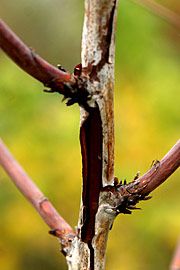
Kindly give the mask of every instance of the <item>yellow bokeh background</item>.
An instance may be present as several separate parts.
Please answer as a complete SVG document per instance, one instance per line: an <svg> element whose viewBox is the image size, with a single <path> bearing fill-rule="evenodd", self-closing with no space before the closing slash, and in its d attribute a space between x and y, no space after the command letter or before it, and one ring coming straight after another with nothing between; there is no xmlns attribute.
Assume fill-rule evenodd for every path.
<svg viewBox="0 0 180 270"><path fill-rule="evenodd" d="M119 5L116 42L115 101L115 132L116 137L115 148L115 174L120 179L132 180L137 171L144 173L149 169L154 159L161 159L180 137L180 30L173 27L148 11L128 0L120 0ZM18 68L4 53L0 50L0 136L6 144L14 156L45 195L53 204L62 216L74 227L77 223L81 192L81 159L79 139L79 109L77 105L67 107L61 101L61 96L57 94L47 94L43 92L43 86ZM121 215L117 218L109 235L106 260L106 270L137 270L168 269L180 232L180 171L176 171L160 188L153 192L153 199L147 202L143 202L139 205L144 210L135 212L131 215ZM60 64L65 68L72 72L75 65L80 63L81 36L83 23L83 1L71 0L0 0L0 13L1 17L27 45L34 48L38 54L54 65ZM0 169L0 269L6 270L67 269L64 257L60 252L60 247L58 241L48 234L48 227L41 219L33 208L17 189L1 167ZM162 0L158 2L174 11L180 13L180 5L179 1Z"/></svg>

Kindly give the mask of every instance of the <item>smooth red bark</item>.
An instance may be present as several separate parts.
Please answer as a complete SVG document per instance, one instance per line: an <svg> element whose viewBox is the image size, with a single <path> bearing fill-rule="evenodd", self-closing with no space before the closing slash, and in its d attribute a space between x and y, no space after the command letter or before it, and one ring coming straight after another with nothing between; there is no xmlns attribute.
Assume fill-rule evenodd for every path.
<svg viewBox="0 0 180 270"><path fill-rule="evenodd" d="M57 212L53 206L49 201L37 187L32 181L19 164L14 158L0 139L0 164L4 169L18 188L23 194L31 203L46 223L54 232L54 236L55 235L65 241L62 243L64 243L75 236L74 232L70 226Z"/></svg>
<svg viewBox="0 0 180 270"><path fill-rule="evenodd" d="M0 18L0 46L3 51L21 68L29 74L41 82L47 87L49 87L52 89L58 89L61 94L65 94L64 83L68 83L71 85L75 85L76 81L73 75L68 72L63 71L53 66L40 57L32 48L28 48L4 22Z"/></svg>
<svg viewBox="0 0 180 270"><path fill-rule="evenodd" d="M144 186L147 185L141 192L142 195L148 194L151 192L164 182L180 165L180 138L178 141L171 149L161 160L162 161L155 161L155 162L152 168L145 174L139 178L140 184L138 185L138 189L140 189Z"/></svg>

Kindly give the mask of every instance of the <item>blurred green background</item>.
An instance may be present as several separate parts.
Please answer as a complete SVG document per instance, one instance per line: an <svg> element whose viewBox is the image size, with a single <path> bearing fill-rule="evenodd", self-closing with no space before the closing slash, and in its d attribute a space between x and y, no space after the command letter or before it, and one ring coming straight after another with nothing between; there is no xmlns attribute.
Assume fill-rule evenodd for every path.
<svg viewBox="0 0 180 270"><path fill-rule="evenodd" d="M115 174L121 179L131 180L139 169L143 175L150 167L152 160L161 159L179 138L180 128L180 30L176 29L141 7L127 0L120 0L119 5L117 32L115 86L115 129L116 133ZM77 105L66 107L61 101L60 95L42 93L43 86L18 68L4 53L0 50L0 135L10 150L26 171L42 191L50 200L63 217L74 227L77 223L81 192L81 160L79 140L79 109ZM122 269L127 270L137 270L168 269L180 232L180 171L177 171L160 187L153 194L153 199L139 205L143 210L134 213L130 216L122 215L117 218L109 236L106 260L106 270ZM83 1L71 0L0 0L0 14L2 18L28 46L33 47L41 56L54 65L60 64L65 68L72 72L75 65L80 63L81 36L83 21ZM64 257L60 252L57 240L48 234L48 228L31 206L16 188L4 171L0 167L0 269L6 270L67 269ZM174 11L180 12L180 2L173 0L162 0L158 2Z"/></svg>

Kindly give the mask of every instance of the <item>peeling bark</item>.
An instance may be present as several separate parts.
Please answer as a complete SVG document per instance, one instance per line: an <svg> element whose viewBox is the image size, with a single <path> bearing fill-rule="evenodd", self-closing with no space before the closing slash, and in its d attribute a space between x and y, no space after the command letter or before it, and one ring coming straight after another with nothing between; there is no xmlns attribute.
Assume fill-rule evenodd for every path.
<svg viewBox="0 0 180 270"><path fill-rule="evenodd" d="M83 211L83 222L81 230L81 237L83 242L90 243L94 235L94 230L95 216L97 211L99 198L99 194L102 187L102 124L99 111L97 107L90 110L86 120L82 124L80 132L80 136L82 152L83 160L83 191L82 195Z"/></svg>
<svg viewBox="0 0 180 270"><path fill-rule="evenodd" d="M92 97L89 105L92 107L98 106L101 115L103 136L103 161L102 159L103 169L102 173L103 177L103 186L108 185L113 183L114 167L114 130L113 99L114 77L114 67L115 45L115 31L116 23L117 1L100 0L92 1L87 0L85 3L85 13L82 43L82 59L83 75L88 79L87 88Z"/></svg>
<svg viewBox="0 0 180 270"><path fill-rule="evenodd" d="M58 92L64 95L64 99L68 98L67 106L78 103L80 107L80 138L83 168L82 172L83 184L81 204L78 225L75 233L64 219L60 216L49 202L24 172L17 162L12 158L0 140L0 163L24 195L31 203L51 229L50 233L58 237L66 257L69 270L103 270L105 265L106 245L109 232L117 215L121 213L130 214L132 210L137 209L136 204L142 200L147 200L151 198L148 194L165 181L180 165L180 139L161 161L156 161L150 170L140 178L138 173L131 183L121 182L114 176L114 131L113 98L114 76L115 36L117 5L118 0L85 0L85 13L82 43L82 64L76 66L73 76L60 67L60 71L42 59L32 50L25 46L23 42L0 20L0 46L22 69L50 88L49 92ZM172 267L176 266L176 260ZM177 255L175 259L179 259Z"/></svg>
<svg viewBox="0 0 180 270"><path fill-rule="evenodd" d="M83 182L82 201L80 215L78 225L78 236L73 242L70 249L74 251L67 258L69 265L69 269L80 269L103 270L105 260L107 236L116 214L107 212L108 207L105 202L107 192L102 190L105 186L114 185L114 119L113 110L114 65L115 43L115 31L117 7L117 1L111 0L85 0L85 13L82 43L82 69L81 76L86 82L86 89L91 97L87 102L87 106L81 108L80 135L83 169ZM75 253L77 258L72 259Z"/></svg>

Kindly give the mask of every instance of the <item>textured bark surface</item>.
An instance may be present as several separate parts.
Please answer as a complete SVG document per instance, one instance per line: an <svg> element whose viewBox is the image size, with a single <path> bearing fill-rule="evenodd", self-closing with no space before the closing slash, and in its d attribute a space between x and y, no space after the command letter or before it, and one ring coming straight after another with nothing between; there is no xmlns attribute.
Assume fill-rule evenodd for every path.
<svg viewBox="0 0 180 270"><path fill-rule="evenodd" d="M104 194L103 187L114 184L114 117L113 112L114 68L115 38L115 31L117 7L117 1L111 0L85 0L85 12L82 43L82 70L81 77L86 80L86 88L91 98L88 101L86 108L81 108L80 137L83 167L83 181L82 202L78 226L78 235L74 242L73 249L73 253L77 255L76 259L69 264L71 269L78 269L76 265L80 265L80 269L104 269L105 254L107 238L109 230L115 217L114 214L106 212L107 204L107 196ZM68 262L70 262L70 256L68 256ZM79 251L80 246L81 254Z"/></svg>
<svg viewBox="0 0 180 270"><path fill-rule="evenodd" d="M112 227L115 218L119 213L130 214L140 200L146 200L150 198L149 194L167 179L180 165L180 139L160 161L156 160L150 170L140 178L138 173L131 183L121 182L114 176L114 119L113 110L114 64L117 0L85 0L85 12L82 43L82 63L76 67L73 75L65 71L61 66L59 70L42 59L30 49L0 20L0 46L22 69L50 88L49 92L58 92L64 95L64 99L68 98L67 105L78 103L80 107L80 138L83 168L82 172L83 178L83 184L81 205L78 224L75 233L69 225L57 212L13 158L0 140L0 163L24 195L32 204L37 211L52 230L51 233L58 236L70 270L82 269L87 270L104 270L106 246L109 231ZM171 267L176 266L179 261L179 246Z"/></svg>
<svg viewBox="0 0 180 270"><path fill-rule="evenodd" d="M82 42L82 60L83 74L88 80L87 88L92 96L90 106L98 106L102 122L103 142L103 152L102 159L103 169L102 173L103 181L103 186L112 184L112 181L114 173L114 117L113 113L114 109L113 100L114 78L114 65L115 43L115 36L117 5L117 1L111 0L112 1L98 0L94 1L85 1L85 13ZM83 118L81 121L81 125L84 120Z"/></svg>

